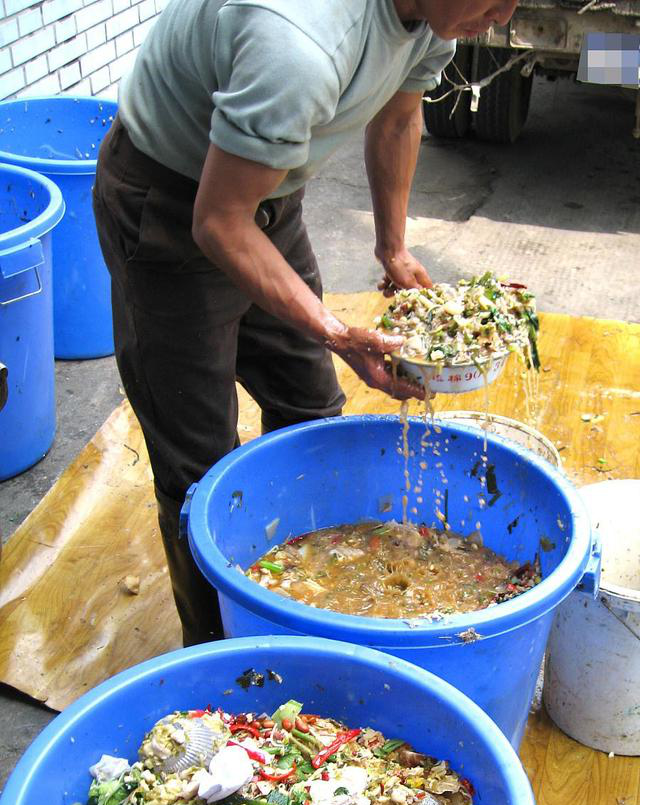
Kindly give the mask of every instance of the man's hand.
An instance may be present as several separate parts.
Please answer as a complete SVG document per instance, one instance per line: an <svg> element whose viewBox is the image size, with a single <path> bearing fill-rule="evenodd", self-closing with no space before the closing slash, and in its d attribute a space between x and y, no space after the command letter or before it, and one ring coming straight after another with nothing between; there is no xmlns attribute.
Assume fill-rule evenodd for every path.
<svg viewBox="0 0 648 806"><path fill-rule="evenodd" d="M384 335L374 330L345 326L343 330L336 333L326 342L326 346L341 357L369 387L379 389L400 401L414 397L423 401L425 396L423 387L414 382L393 374L392 367L385 359L385 355L396 351L404 342L404 337Z"/></svg>
<svg viewBox="0 0 648 806"><path fill-rule="evenodd" d="M382 291L385 297L392 297L398 288L413 288L418 289L431 287L432 282L424 266L406 249L404 248L391 258L383 257L376 252L376 256L383 266L385 275L378 285L378 289Z"/></svg>

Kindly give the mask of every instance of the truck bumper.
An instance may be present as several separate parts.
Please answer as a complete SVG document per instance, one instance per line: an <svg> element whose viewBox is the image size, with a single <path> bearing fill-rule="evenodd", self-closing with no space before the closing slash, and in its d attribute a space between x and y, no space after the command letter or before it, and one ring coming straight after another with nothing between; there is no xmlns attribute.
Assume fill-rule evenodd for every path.
<svg viewBox="0 0 648 806"><path fill-rule="evenodd" d="M639 38L639 3L625 3L626 13L616 13L610 10L594 11L590 10L579 13L578 9L564 7L549 0L523 0L507 26L495 26L486 34L479 38L480 45L518 50L532 50L536 64L548 71L573 73L577 72L581 55L587 52L589 34L621 34ZM626 10L636 5L636 16ZM588 5L584 2L581 9Z"/></svg>

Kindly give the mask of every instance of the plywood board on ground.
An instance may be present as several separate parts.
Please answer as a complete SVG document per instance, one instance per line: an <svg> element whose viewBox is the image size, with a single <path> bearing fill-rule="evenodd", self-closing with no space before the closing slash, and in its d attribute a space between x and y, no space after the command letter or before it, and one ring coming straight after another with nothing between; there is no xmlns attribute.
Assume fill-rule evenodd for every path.
<svg viewBox="0 0 648 806"><path fill-rule="evenodd" d="M150 470L141 432L127 403L116 410L7 543L0 567L0 680L59 710L90 688L120 670L180 645L180 633L161 547L158 540ZM545 369L541 374L536 426L559 446L566 473L579 485L609 478L639 477L639 326L615 322L547 314L541 317L540 349ZM568 739L541 714L533 716L521 753L540 803L638 803L638 759L609 758ZM345 364L336 359L341 384L348 397L345 413L398 413L400 404L381 393L368 389ZM527 417L524 394L511 360L489 392L489 411L525 421ZM327 303L345 322L369 325L386 304L378 293L328 296ZM240 389L240 436L244 443L260 434L257 405ZM480 392L437 397L435 410L484 409L484 394ZM123 581L128 575L140 578L139 594L129 592ZM411 413L422 413L421 404L410 404Z"/></svg>

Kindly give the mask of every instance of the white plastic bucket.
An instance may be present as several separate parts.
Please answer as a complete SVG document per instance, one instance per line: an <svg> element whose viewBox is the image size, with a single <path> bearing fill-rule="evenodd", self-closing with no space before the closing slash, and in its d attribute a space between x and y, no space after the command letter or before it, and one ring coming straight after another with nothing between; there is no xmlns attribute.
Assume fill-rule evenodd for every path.
<svg viewBox="0 0 648 806"><path fill-rule="evenodd" d="M640 669L640 610L639 571L641 499L639 480L610 480L581 488L580 492L602 543L602 568L599 595L595 600L575 590L558 608L548 643L545 662L544 699L548 713L559 728L576 740L596 749L621 755L639 755L640 715L639 679Z"/></svg>
<svg viewBox="0 0 648 806"><path fill-rule="evenodd" d="M435 414L435 418L447 419L480 429L513 440L542 457L559 469L563 469L560 454L555 446L544 434L520 421L499 415L475 411L442 411Z"/></svg>

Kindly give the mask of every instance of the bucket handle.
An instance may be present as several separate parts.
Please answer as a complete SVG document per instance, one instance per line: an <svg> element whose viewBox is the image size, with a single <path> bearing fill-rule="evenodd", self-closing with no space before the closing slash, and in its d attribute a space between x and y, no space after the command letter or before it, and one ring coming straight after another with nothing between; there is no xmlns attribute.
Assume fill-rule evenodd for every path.
<svg viewBox="0 0 648 806"><path fill-rule="evenodd" d="M18 246L0 251L0 277L8 279L33 269L36 275L37 289L8 300L0 301L0 306L6 306L23 300L41 293L43 286L38 269L45 261L41 241L32 237L28 242L22 243Z"/></svg>
<svg viewBox="0 0 648 806"><path fill-rule="evenodd" d="M188 523L191 501L198 485L197 483L192 483L188 489L183 503L181 509L179 517L179 539L185 539L188 537Z"/></svg>
<svg viewBox="0 0 648 806"><path fill-rule="evenodd" d="M598 531L592 528L590 551L590 556L580 581L577 586L577 589L594 599L598 596L601 572L601 540Z"/></svg>

